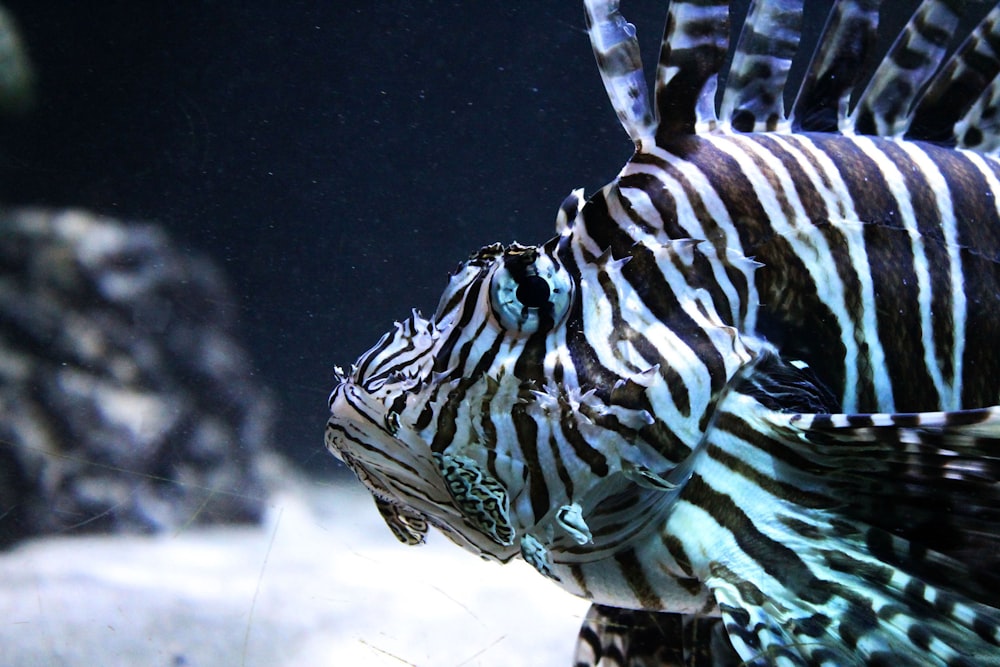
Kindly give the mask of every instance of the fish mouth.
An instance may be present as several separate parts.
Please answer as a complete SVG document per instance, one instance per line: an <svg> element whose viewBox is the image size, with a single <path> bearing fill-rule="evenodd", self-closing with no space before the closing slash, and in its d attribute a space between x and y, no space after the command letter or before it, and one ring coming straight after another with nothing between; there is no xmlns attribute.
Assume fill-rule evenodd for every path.
<svg viewBox="0 0 1000 667"><path fill-rule="evenodd" d="M399 487L414 489L422 487L433 478L434 466L430 449L417 443L401 440L387 422L387 414L379 401L349 377L335 387L330 399L330 412L324 437L326 446L333 456L345 464L374 496L390 503L410 505L401 496Z"/></svg>
<svg viewBox="0 0 1000 667"><path fill-rule="evenodd" d="M363 452L385 451L400 447L395 441L393 429L386 423L389 413L380 399L350 377L341 380L332 391L329 401L330 415L327 422L325 438L327 447L335 457L348 464L355 458L368 458Z"/></svg>
<svg viewBox="0 0 1000 667"><path fill-rule="evenodd" d="M328 400L330 415L327 422L324 438L326 447L334 457L351 467L348 452L352 438L350 432L356 412L351 406L351 402L347 397L354 387L353 380L338 367L335 371L337 382Z"/></svg>
<svg viewBox="0 0 1000 667"><path fill-rule="evenodd" d="M399 418L410 397L420 390L431 371L440 335L435 323L422 317L415 309L408 318L399 321L371 348L361 355L348 371L338 366L334 370L335 385L327 401L330 411L325 437L327 447L335 457L350 465L354 462L367 468L380 469L389 465L386 453L410 459L421 454L406 452L412 447L398 439L400 428Z"/></svg>
<svg viewBox="0 0 1000 667"><path fill-rule="evenodd" d="M393 423L392 411L379 412L382 403L352 377L345 377L334 389L330 399L331 413L327 423L325 438L327 448L336 458L344 463L375 498L381 514L397 538L412 544L422 541L421 521L436 528L459 547L496 562L507 562L519 552L518 544L497 544L471 526L449 493L440 468L428 444L410 430Z"/></svg>

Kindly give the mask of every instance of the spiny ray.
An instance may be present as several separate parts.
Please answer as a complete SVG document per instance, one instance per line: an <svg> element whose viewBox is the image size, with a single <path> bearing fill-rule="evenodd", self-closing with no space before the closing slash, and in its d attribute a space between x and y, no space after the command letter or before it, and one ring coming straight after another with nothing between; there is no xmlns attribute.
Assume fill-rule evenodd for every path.
<svg viewBox="0 0 1000 667"><path fill-rule="evenodd" d="M807 75L803 81L794 104L791 118L793 130L817 132L837 132L844 128L848 118L850 98L863 70L862 66L875 43L879 0L844 0L835 3L814 53Z"/></svg>
<svg viewBox="0 0 1000 667"><path fill-rule="evenodd" d="M724 124L731 124L734 129L745 132L781 131L786 129L783 93L789 68L798 45L802 19L802 4L800 0L761 0L752 3L739 39L726 83L719 120Z"/></svg>

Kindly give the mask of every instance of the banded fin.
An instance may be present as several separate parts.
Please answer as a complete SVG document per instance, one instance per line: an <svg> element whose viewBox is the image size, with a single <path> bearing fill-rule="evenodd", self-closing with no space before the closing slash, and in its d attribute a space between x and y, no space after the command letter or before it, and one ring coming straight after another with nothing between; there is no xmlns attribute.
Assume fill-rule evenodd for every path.
<svg viewBox="0 0 1000 667"><path fill-rule="evenodd" d="M1000 451L1000 407L973 410L903 414L843 415L802 415L787 417L787 424L802 435L801 453L816 464L831 467L824 477L830 489L847 502L845 511L857 518L955 560L971 565L977 581L987 576L997 579L986 601L1000 608L1000 578L995 574L1000 563ZM981 596L986 593L974 585L967 593Z"/></svg>
<svg viewBox="0 0 1000 667"><path fill-rule="evenodd" d="M938 0L924 0L895 42L887 55L875 72L868 86L859 99L849 122L854 131L859 134L893 137L903 136L909 126L914 103L943 60L949 41L957 28L960 17L949 2Z"/></svg>
<svg viewBox="0 0 1000 667"><path fill-rule="evenodd" d="M958 147L977 151L987 155L997 156L1000 152L1000 77L993 80L963 117L955 124L954 131Z"/></svg>
<svg viewBox="0 0 1000 667"><path fill-rule="evenodd" d="M861 415L792 415L769 411L736 391L719 411L706 448L680 501L688 521L699 521L719 557L704 564L702 578L713 591L736 651L750 664L1000 665L1000 582L995 561L1000 536L1000 407L945 413ZM773 497L764 507L761 490Z"/></svg>
<svg viewBox="0 0 1000 667"><path fill-rule="evenodd" d="M793 130L824 132L837 132L842 130L848 121L851 96L858 82L865 61L876 41L879 0L844 0L835 3L814 53L806 75L800 87L790 115Z"/></svg>
<svg viewBox="0 0 1000 667"><path fill-rule="evenodd" d="M397 540L410 546L419 545L425 543L428 530L428 525L426 519L418 513L409 509L375 496L376 507L385 522Z"/></svg>
<svg viewBox="0 0 1000 667"><path fill-rule="evenodd" d="M619 11L619 0L585 0L588 33L606 91L620 121L632 140L639 146L643 139L652 135L655 124L650 104L634 25L626 21Z"/></svg>
<svg viewBox="0 0 1000 667"><path fill-rule="evenodd" d="M786 118L784 99L787 78L801 36L802 0L754 0L734 52L719 105L719 80L729 49L729 3L716 0L676 0L670 4L655 80L655 121L647 99L635 29L620 15L618 0L585 0L591 38L606 88L621 121L641 152L643 141L654 133L657 146L666 146L685 136L729 129L741 132L812 131L926 140L994 155L1000 148L1000 10L995 7L942 68L949 45L967 3L962 0L923 0L852 107L850 101L875 43L880 0L842 0L835 2L823 34L813 52L807 73Z"/></svg>
<svg viewBox="0 0 1000 667"><path fill-rule="evenodd" d="M676 0L670 4L656 77L657 144L662 145L671 136L707 132L717 125L716 100L719 73L727 55L729 43L729 11L728 2L705 0Z"/></svg>
<svg viewBox="0 0 1000 667"><path fill-rule="evenodd" d="M808 588L779 592L758 590L750 580L723 568L707 582L713 589L730 639L746 665L890 665L902 667L994 667L1000 663L995 643L979 635L980 631L991 631L997 622L996 610L965 602L958 602L945 590L930 587L894 568L874 561L863 548L841 546L835 550L797 545L800 555L806 559L818 576L801 583L808 587L817 587L812 599L799 598ZM739 565L752 573L752 562Z"/></svg>
<svg viewBox="0 0 1000 667"><path fill-rule="evenodd" d="M802 0L754 0L749 9L731 64L723 96L720 115L720 122L742 132L788 131L789 126L785 117L783 94L790 66L798 46L802 23Z"/></svg>
<svg viewBox="0 0 1000 667"><path fill-rule="evenodd" d="M676 665L735 666L740 662L727 637L720 618L622 609L595 604L591 606L582 624L578 639L573 667L671 667Z"/></svg>
<svg viewBox="0 0 1000 667"><path fill-rule="evenodd" d="M991 97L991 84L1000 72L1000 7L995 7L980 23L935 77L915 108L907 135L908 139L925 140L976 149L982 142L983 131L978 128L984 118L980 111L973 123L969 115L974 105ZM995 129L988 134L996 135Z"/></svg>

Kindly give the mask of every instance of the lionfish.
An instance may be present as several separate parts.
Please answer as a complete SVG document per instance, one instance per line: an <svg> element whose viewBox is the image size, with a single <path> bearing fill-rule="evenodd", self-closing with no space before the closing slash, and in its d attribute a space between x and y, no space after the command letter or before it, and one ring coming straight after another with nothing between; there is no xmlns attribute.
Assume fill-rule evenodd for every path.
<svg viewBox="0 0 1000 667"><path fill-rule="evenodd" d="M474 554L503 563L519 556L566 590L593 601L577 642L575 665L1000 665L1000 202L1000 7L994 8L949 56L963 2L924 0L862 89L860 83L876 41L877 0L836 1L796 92L785 88L801 33L802 1L754 1L731 55L728 3L708 0L671 1L651 100L647 92L634 27L621 16L617 0L585 0L589 33L605 88L636 151L615 179L588 200L575 190L558 209L555 238L536 246L494 244L481 249L455 271L431 319L412 313L336 379L325 443L369 489L390 530L405 544L421 543L431 525Z"/></svg>

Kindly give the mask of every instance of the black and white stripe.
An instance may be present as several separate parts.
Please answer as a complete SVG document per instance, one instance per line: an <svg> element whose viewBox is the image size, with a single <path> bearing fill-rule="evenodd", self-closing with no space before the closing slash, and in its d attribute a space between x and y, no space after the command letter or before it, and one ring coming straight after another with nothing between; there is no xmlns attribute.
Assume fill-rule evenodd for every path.
<svg viewBox="0 0 1000 667"><path fill-rule="evenodd" d="M968 304L967 290L975 290L979 303L1000 290L1000 276L992 259L1000 256L1000 216L992 188L997 182L997 164L992 158L928 145L866 136L788 135L713 135L685 141L683 158L666 149L654 149L630 163L619 180L600 193L600 212L584 209L585 248L610 247L615 256L626 256L635 244L661 243L668 237L709 239L718 250L735 248L763 264L752 287L720 279L719 289L728 289L742 309L736 323L743 332L764 335L788 356L808 362L832 385L844 411L909 411L993 404L1000 395L1000 376L983 377L983 366L1000 331ZM647 222L644 228L633 222L640 215ZM970 330L968 318L980 318Z"/></svg>
<svg viewBox="0 0 1000 667"><path fill-rule="evenodd" d="M488 246L457 270L430 321L413 314L360 359L332 393L327 443L374 493L389 526L404 542L419 542L429 523L475 553L503 561L519 555L567 589L603 605L686 615L680 624L596 607L582 633L577 664L650 664L649 632L669 632L660 654L725 663L735 653L751 664L1000 664L1000 585L993 560L1000 544L1000 361L1000 178L997 76L1000 71L1000 8L992 11L948 60L958 3L925 0L853 104L876 32L877 1L838 1L788 111L783 97L801 31L802 2L754 2L719 91L730 31L728 2L672 1L651 102L646 92L636 37L613 0L588 0L587 21L605 88L637 151L616 179L585 203L579 190L564 201L557 218L557 237L540 246ZM705 613L724 620L692 635ZM600 626L626 621L633 631Z"/></svg>

